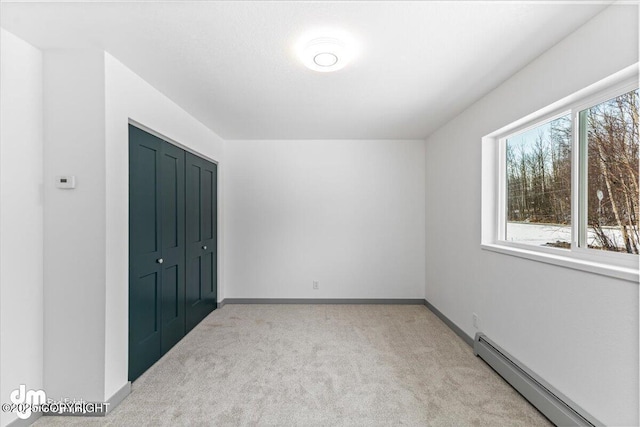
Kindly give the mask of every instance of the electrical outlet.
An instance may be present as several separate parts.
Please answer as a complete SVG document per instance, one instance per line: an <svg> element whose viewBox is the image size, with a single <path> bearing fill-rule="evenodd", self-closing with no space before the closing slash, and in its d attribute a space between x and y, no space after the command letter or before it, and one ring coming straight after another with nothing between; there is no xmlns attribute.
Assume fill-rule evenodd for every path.
<svg viewBox="0 0 640 427"><path fill-rule="evenodd" d="M319 290L319 281L313 281L312 285L314 290Z"/></svg>
<svg viewBox="0 0 640 427"><path fill-rule="evenodd" d="M479 329L480 325L480 320L477 314L476 313L472 313L473 323L473 325L475 329Z"/></svg>

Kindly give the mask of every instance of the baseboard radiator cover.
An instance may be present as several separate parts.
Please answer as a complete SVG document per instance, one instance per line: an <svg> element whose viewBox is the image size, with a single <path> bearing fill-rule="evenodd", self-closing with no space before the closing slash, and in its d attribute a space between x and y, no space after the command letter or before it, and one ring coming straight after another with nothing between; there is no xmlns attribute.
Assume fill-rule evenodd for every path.
<svg viewBox="0 0 640 427"><path fill-rule="evenodd" d="M551 421L558 426L602 426L603 424L597 420L565 396L552 387L482 333L477 333L474 340L474 354L482 359L534 406Z"/></svg>

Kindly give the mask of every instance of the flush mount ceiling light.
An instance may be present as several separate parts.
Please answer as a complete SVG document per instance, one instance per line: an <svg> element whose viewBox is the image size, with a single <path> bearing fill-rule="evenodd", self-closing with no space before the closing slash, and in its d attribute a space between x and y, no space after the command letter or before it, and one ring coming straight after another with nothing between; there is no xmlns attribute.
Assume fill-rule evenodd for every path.
<svg viewBox="0 0 640 427"><path fill-rule="evenodd" d="M322 36L310 35L301 39L296 48L299 57L305 66L312 70L320 72L331 72L339 70L343 68L353 59L355 50L355 44L348 35L342 33Z"/></svg>

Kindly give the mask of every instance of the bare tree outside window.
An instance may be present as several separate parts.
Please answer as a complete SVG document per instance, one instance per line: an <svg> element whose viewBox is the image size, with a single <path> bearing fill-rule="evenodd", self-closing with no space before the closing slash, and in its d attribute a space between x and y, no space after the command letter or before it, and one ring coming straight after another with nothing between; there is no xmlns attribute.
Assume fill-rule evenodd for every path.
<svg viewBox="0 0 640 427"><path fill-rule="evenodd" d="M587 156L587 184L586 188L588 237L586 242L589 248L638 254L640 249L639 223L638 219L640 202L639 181L639 90L634 90L580 112L580 121L586 125L586 140L582 146L586 146Z"/></svg>
<svg viewBox="0 0 640 427"><path fill-rule="evenodd" d="M570 248L571 232L571 115L566 115L539 125L525 132L509 137L506 141L506 171L507 191L506 240L511 241L564 248Z"/></svg>

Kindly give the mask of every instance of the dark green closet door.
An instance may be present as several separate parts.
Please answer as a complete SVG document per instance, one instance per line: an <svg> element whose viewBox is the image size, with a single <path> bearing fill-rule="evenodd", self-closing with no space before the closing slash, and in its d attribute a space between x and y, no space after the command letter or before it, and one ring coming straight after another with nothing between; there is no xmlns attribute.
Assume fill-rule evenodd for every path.
<svg viewBox="0 0 640 427"><path fill-rule="evenodd" d="M129 236L130 277L129 282L129 380L134 380L154 363L217 306L217 166L133 126L129 126L130 153Z"/></svg>
<svg viewBox="0 0 640 427"><path fill-rule="evenodd" d="M162 287L161 329L162 333L161 346L163 355L185 335L185 219L184 176L185 154L183 150L163 141L162 148L161 181L161 225L162 256L163 260L161 277Z"/></svg>
<svg viewBox="0 0 640 427"><path fill-rule="evenodd" d="M161 151L163 141L130 125L129 130L130 145L129 149L130 163L129 178L130 182L129 236L130 241L129 288L129 379L133 380L161 357L161 329L160 320L162 285L162 246L160 230L161 220L160 173L162 160Z"/></svg>
<svg viewBox="0 0 640 427"><path fill-rule="evenodd" d="M185 335L185 184L184 179L185 151L135 127L129 126L130 150L130 219L129 224L130 256L129 311L129 379L134 380L155 362Z"/></svg>
<svg viewBox="0 0 640 427"><path fill-rule="evenodd" d="M187 332L191 329L217 307L217 165L186 152L186 302Z"/></svg>

